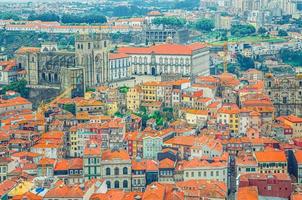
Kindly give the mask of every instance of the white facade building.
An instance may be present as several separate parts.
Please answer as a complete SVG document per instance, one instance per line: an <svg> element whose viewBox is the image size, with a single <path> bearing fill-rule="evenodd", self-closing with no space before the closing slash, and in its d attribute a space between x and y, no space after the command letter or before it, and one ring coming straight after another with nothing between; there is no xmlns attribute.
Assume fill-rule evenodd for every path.
<svg viewBox="0 0 302 200"><path fill-rule="evenodd" d="M163 73L172 73L181 74L186 76L195 75L210 75L209 64L209 52L208 48L204 44L198 43L187 45L182 45L170 43L165 43L167 44L163 44L146 47L122 47L118 49L118 52L128 54L130 58L131 68L131 74L148 75L159 75Z"/></svg>

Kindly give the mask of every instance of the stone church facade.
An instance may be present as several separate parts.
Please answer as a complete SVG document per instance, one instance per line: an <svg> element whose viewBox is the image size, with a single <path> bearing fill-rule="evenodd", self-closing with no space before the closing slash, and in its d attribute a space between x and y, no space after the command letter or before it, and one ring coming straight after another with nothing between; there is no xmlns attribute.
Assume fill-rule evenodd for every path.
<svg viewBox="0 0 302 200"><path fill-rule="evenodd" d="M302 75L300 74L295 75L297 76L274 76L271 74L265 76L265 86L267 94L270 96L276 109L275 114L277 116L293 114L298 116L302 116Z"/></svg>
<svg viewBox="0 0 302 200"><path fill-rule="evenodd" d="M110 45L106 35L99 33L95 33L93 34L80 34L76 35L75 44L75 51L71 52L67 51L58 50L57 45L53 43L48 43L42 44L41 48L23 47L16 51L16 58L18 66L25 69L27 73L26 75L26 79L29 85L33 87L54 87L63 90L73 86L75 92L83 93L86 87L90 87L104 83L108 81L109 73L109 47Z"/></svg>

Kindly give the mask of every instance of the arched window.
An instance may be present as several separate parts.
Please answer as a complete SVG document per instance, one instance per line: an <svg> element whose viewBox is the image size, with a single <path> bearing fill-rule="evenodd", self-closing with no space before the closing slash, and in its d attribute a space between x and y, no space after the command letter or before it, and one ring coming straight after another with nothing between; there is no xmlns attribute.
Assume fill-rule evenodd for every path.
<svg viewBox="0 0 302 200"><path fill-rule="evenodd" d="M107 167L106 170L106 175L111 175L111 172L109 167Z"/></svg>
<svg viewBox="0 0 302 200"><path fill-rule="evenodd" d="M117 188L119 188L119 181L116 180L114 183L114 187Z"/></svg>
<svg viewBox="0 0 302 200"><path fill-rule="evenodd" d="M107 187L109 190L111 187L111 182L110 181L106 181Z"/></svg>
<svg viewBox="0 0 302 200"><path fill-rule="evenodd" d="M46 78L46 77L45 73L42 73L42 79L45 80Z"/></svg>
<svg viewBox="0 0 302 200"><path fill-rule="evenodd" d="M123 182L123 188L128 188L128 182L129 181L125 180Z"/></svg>
<svg viewBox="0 0 302 200"><path fill-rule="evenodd" d="M48 81L51 82L52 82L51 74L49 72L48 77Z"/></svg>
<svg viewBox="0 0 302 200"><path fill-rule="evenodd" d="M162 64L163 62L163 58L161 56L159 59L159 63Z"/></svg>
<svg viewBox="0 0 302 200"><path fill-rule="evenodd" d="M54 82L57 82L58 80L58 76L55 72L54 77Z"/></svg>
<svg viewBox="0 0 302 200"><path fill-rule="evenodd" d="M124 175L128 174L128 168L126 167L123 168L123 173Z"/></svg>
<svg viewBox="0 0 302 200"><path fill-rule="evenodd" d="M119 168L117 166L114 170L114 175L119 175Z"/></svg>

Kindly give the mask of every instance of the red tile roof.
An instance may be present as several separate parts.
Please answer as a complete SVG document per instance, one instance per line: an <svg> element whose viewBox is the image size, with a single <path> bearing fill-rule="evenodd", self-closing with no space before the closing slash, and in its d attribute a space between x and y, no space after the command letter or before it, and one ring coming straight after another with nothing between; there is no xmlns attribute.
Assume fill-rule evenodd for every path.
<svg viewBox="0 0 302 200"><path fill-rule="evenodd" d="M192 55L192 52L196 50L206 48L206 45L199 43L195 43L190 45L168 44L161 44L153 46L147 47L120 47L118 50L118 52L122 53L131 54L151 54L151 53L163 55Z"/></svg>
<svg viewBox="0 0 302 200"><path fill-rule="evenodd" d="M109 55L109 59L112 60L126 58L130 57L127 55L129 54L124 53L110 53Z"/></svg>
<svg viewBox="0 0 302 200"><path fill-rule="evenodd" d="M237 196L237 200L258 200L258 191L257 186L253 186L249 187L240 187L238 190Z"/></svg>
<svg viewBox="0 0 302 200"><path fill-rule="evenodd" d="M159 162L159 167L160 169L175 168L175 163L174 161L169 159L170 158L166 158L162 160Z"/></svg>
<svg viewBox="0 0 302 200"><path fill-rule="evenodd" d="M68 186L66 185L59 185L59 186L49 190L45 195L44 198L83 198L84 193L81 188L77 185Z"/></svg>
<svg viewBox="0 0 302 200"><path fill-rule="evenodd" d="M122 150L105 150L102 154L102 160L114 160L118 159L123 160L130 160L130 158L127 152L128 151Z"/></svg>
<svg viewBox="0 0 302 200"><path fill-rule="evenodd" d="M260 152L255 152L255 155L257 162L287 162L286 156L284 152L285 151L264 151Z"/></svg>

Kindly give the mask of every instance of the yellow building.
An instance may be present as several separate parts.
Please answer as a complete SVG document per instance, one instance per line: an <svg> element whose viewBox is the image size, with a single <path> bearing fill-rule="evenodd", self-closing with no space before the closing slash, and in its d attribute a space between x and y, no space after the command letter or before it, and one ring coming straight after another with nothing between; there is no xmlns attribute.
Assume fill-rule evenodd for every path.
<svg viewBox="0 0 302 200"><path fill-rule="evenodd" d="M70 156L72 157L76 157L80 156L78 154L78 141L77 130L77 126L72 126L70 129L70 135L69 140L70 138Z"/></svg>
<svg viewBox="0 0 302 200"><path fill-rule="evenodd" d="M157 93L157 87L159 83L157 82L146 82L142 84L141 88L143 92L143 100L146 102L152 102L156 101Z"/></svg>
<svg viewBox="0 0 302 200"><path fill-rule="evenodd" d="M183 110L185 117L186 120L188 124L195 125L205 125L208 119L208 111L206 110L187 109L186 109L184 110Z"/></svg>
<svg viewBox="0 0 302 200"><path fill-rule="evenodd" d="M81 112L86 111L90 113L91 112L96 112L103 111L104 105L101 101L90 99L91 100L83 99L77 99L76 101L75 99L76 108L76 112Z"/></svg>
<svg viewBox="0 0 302 200"><path fill-rule="evenodd" d="M217 123L223 124L224 125L228 125L232 133L238 133L239 124L239 120L238 115L240 110L236 104L224 104L217 112Z"/></svg>
<svg viewBox="0 0 302 200"><path fill-rule="evenodd" d="M108 115L114 115L118 110L118 103L116 102L108 102L107 104L106 102L107 110Z"/></svg>
<svg viewBox="0 0 302 200"><path fill-rule="evenodd" d="M126 96L127 108L129 110L134 112L138 111L141 103L142 97L142 90L140 86L134 86L134 87L129 89Z"/></svg>
<svg viewBox="0 0 302 200"><path fill-rule="evenodd" d="M85 97L83 98L88 100L89 99L93 99L95 95L94 92L90 91L86 92L85 92L84 96Z"/></svg>
<svg viewBox="0 0 302 200"><path fill-rule="evenodd" d="M8 193L8 196L13 196L22 195L30 191L34 186L34 184L30 182L26 181L23 181L21 182L14 188Z"/></svg>

